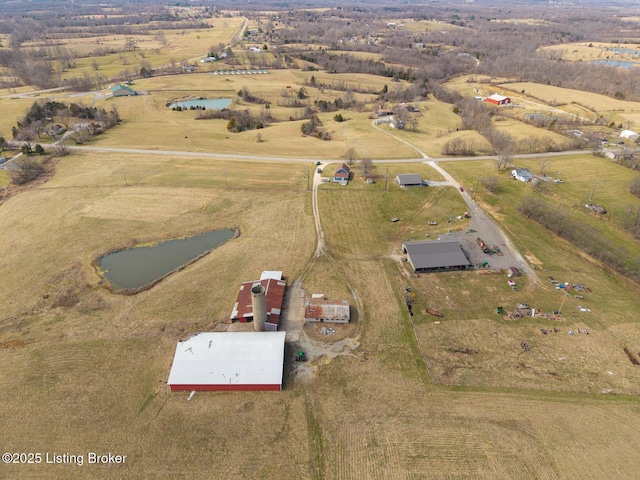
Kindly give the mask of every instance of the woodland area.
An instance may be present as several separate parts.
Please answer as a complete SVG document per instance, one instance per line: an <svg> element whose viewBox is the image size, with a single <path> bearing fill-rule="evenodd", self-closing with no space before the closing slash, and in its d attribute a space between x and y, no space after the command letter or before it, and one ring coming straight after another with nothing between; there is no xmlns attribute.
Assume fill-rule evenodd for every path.
<svg viewBox="0 0 640 480"><path fill-rule="evenodd" d="M624 44L640 42L640 32L635 22L621 17L625 10L601 4L587 8L549 8L542 6L510 5L507 11L499 3L456 6L341 6L320 10L278 7L270 19L261 12L249 10L237 12L260 26L259 30L277 58L269 68L323 69L336 73L366 73L410 81L413 85L400 100L424 96L440 83L463 73L476 73L600 93L619 99L640 100L640 83L634 70L562 60L556 53L541 53L538 47L582 41L594 41ZM83 6L61 4L55 16L38 11L38 3L18 4L0 2L0 32L7 39L0 47L0 66L12 72L14 87L16 82L44 88L66 85L80 90L100 87L112 80L99 74L62 77L62 73L74 69L78 54L56 41L65 36L105 34L135 35L164 30L207 28L206 18L224 15L221 5L206 7L183 17L166 7L151 3L127 5L127 16L92 15L101 7ZM433 20L447 28L404 29L396 27L395 22ZM155 74L144 59L141 63L124 69L129 76ZM98 45L88 56L116 53L113 47ZM247 55L247 61L264 67L265 55ZM359 52L375 53L380 60L364 59ZM137 48L133 39L120 50ZM28 42L36 42L37 47L22 48ZM226 61L231 64L238 63L231 55ZM44 11L52 11L50 1ZM388 18L396 19L392 28Z"/></svg>

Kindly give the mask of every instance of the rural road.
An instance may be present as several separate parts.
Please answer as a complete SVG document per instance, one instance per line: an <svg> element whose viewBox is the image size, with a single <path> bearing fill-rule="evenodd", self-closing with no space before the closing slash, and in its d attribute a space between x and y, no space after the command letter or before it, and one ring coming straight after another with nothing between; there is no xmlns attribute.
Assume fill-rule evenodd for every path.
<svg viewBox="0 0 640 480"><path fill-rule="evenodd" d="M318 188L322 181L322 177L321 173L318 173L316 168L313 175L312 200L312 207L317 236L317 246L314 254L314 258L319 258L323 254L325 242L324 241L324 235L322 227L318 203ZM325 165L321 164L317 167L323 169Z"/></svg>

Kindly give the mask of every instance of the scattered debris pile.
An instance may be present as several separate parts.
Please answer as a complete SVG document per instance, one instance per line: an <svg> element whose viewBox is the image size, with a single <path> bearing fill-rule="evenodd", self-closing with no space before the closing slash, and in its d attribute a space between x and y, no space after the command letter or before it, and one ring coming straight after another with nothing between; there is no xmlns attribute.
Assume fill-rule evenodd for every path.
<svg viewBox="0 0 640 480"><path fill-rule="evenodd" d="M322 326L319 330L323 335L327 336L335 334L335 329L327 327Z"/></svg>

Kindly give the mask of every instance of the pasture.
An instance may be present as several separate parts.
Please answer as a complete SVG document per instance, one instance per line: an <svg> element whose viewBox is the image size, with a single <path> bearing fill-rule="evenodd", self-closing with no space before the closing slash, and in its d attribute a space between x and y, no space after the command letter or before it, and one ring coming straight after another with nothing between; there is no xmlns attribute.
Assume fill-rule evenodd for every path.
<svg viewBox="0 0 640 480"><path fill-rule="evenodd" d="M128 455L127 464L108 467L66 465L29 467L32 476L174 476L209 477L211 465L228 478L387 478L459 476L538 478L545 476L595 478L615 467L622 477L632 475L638 442L637 402L632 397L576 394L602 384L602 371L616 393L630 388L636 374L619 359L620 349L609 350L614 329L623 338L637 338L631 309L638 289L604 273L585 260L576 264L583 273L570 279L594 285L594 313L609 323L579 316L567 302L567 322L561 326L586 325L594 337L571 338L600 358L581 363L558 335L554 349L567 348L566 383L557 394L558 378L532 368L505 377L499 369L517 367L486 330L498 329L511 344L534 334L535 322L502 323L492 311L495 301L515 300L503 277L453 273L412 278L389 255L398 251L401 240L423 236L425 222L465 207L458 193L452 188L401 189L391 183L387 193L381 180L370 186L357 179L345 186L322 184L319 198L328 254L307 271L316 241L304 165L100 153L67 156L60 161L56 175L49 182L10 199L0 209L0 265L3 271L0 385L5 418L0 429L7 451L35 450L77 453L108 451ZM270 268L282 269L291 283L299 274L317 289L328 286L337 297L355 293L362 311L354 330L355 352L310 359L314 374L308 381L287 374L284 393L199 393L188 402L186 393L171 394L165 384L176 341L195 332L219 328L228 317L239 282ZM112 246L236 224L242 235L146 292L129 298L102 289L90 261ZM407 281L419 294L420 301L436 302L446 314L438 329L424 316L410 321L400 296ZM509 227L526 252L548 263L554 242L524 241L527 225ZM413 172L432 179L428 165L375 164L377 174ZM466 182L487 164L453 162L445 164ZM530 286L523 278L523 294L548 297L543 306L556 304L557 292ZM480 349L474 365L447 350L450 346ZM10 477L22 475L24 465L3 466ZM562 255L565 268L581 256ZM256 445L250 449L234 448L238 443ZM396 225L387 219L395 214L402 219Z"/></svg>
<svg viewBox="0 0 640 480"><path fill-rule="evenodd" d="M352 479L635 478L640 454L639 367L631 365L622 347L639 352L640 288L516 212L517 205L528 196L542 198L592 227L616 246L636 253L638 243L620 228L627 207L640 208L640 201L627 192L635 172L589 155L550 159L545 171L566 181L537 188L512 180L490 160L440 162L505 231L537 275L517 278L518 292L508 287L506 275L486 270L415 275L401 257L401 241L434 238L448 230L447 219L468 209L459 191L453 187L399 188L393 180L398 173L417 173L425 180L444 180L427 164L374 163L374 184L365 183L358 160L415 158L418 154L393 134L435 157L450 138L472 138L482 153L491 149L476 132L457 131L460 121L450 105L431 99L421 103L416 131L378 131L371 126L375 94L352 93L366 108L341 112L348 121L334 122L335 111L318 114L333 140L302 137L296 109L278 104L287 92L304 86L310 100L343 98L345 88L381 90L389 79L364 75L339 75L291 70L256 76L181 75L138 80L133 87L150 95L102 100L90 95L81 100L108 109L116 105L123 122L92 141L96 146L174 151L166 155L89 152L62 157L51 180L15 195L0 205L0 402L3 406L0 432L6 452L108 453L128 455L124 465L2 465L3 478L107 478ZM225 330L240 282L257 278L262 270L282 270L289 286L299 279L311 291L350 300L358 316L345 331L353 348L338 348L332 337L317 337L307 376L297 375L293 357L301 344L287 344L283 392L171 393L166 383L177 341L201 331ZM237 227L241 235L146 291L129 297L106 290L91 263L106 250L227 227ZM236 93L244 86L253 94L271 102L276 123L257 131L229 134L224 120L194 120L195 112L173 112L165 106L172 99L197 96L234 98L235 107L259 112L263 105L242 103ZM203 54L206 48L238 31L242 17L220 19L207 31L166 32L166 47L149 32L129 66L143 58L155 65ZM355 148L354 177L347 186L321 183L318 202L326 242L325 255L315 259L316 235L308 176L316 167L309 159L330 159L322 176L329 177L349 147ZM511 311L519 301L546 312L561 308L561 319L529 318L510 320L496 313L497 305ZM0 98L0 132L6 134L33 101ZM510 119L495 124L517 137L552 135ZM590 286L583 299L556 290L549 278ZM407 21L405 27L417 31L455 27L436 22ZM507 84L512 88L565 98L566 90L538 91L536 85ZM583 208L586 198L602 204L611 212L602 218ZM224 159L180 156L180 151L225 153L236 158ZM116 71L123 59L103 57L97 72ZM407 286L416 294L415 314L410 317L403 298ZM498 193L486 192L478 178L497 175ZM242 155L294 158L303 162L250 161ZM582 104L596 111L601 99L581 93ZM518 167L543 168L537 160L516 160ZM468 229L468 219L453 222L452 230ZM74 72L86 72L92 65L84 58ZM444 313L439 319L424 313L427 306ZM634 103L615 115L636 115Z"/></svg>

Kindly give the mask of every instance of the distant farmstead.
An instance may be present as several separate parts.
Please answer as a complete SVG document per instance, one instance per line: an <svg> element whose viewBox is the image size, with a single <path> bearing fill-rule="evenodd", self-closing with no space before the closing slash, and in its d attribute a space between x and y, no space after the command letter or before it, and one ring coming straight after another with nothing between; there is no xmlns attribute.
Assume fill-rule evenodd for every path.
<svg viewBox="0 0 640 480"><path fill-rule="evenodd" d="M499 105L507 105L511 104L511 99L508 97L500 95L496 93L493 94L493 95L486 97L485 101L492 104Z"/></svg>
<svg viewBox="0 0 640 480"><path fill-rule="evenodd" d="M441 240L435 241L416 241L404 242L402 246L403 252L407 254L407 260L411 265L416 273L447 270L465 270L471 265L461 246L457 241Z"/></svg>
<svg viewBox="0 0 640 480"><path fill-rule="evenodd" d="M282 379L283 375L285 332L213 332L196 334L187 340L178 342L169 376L168 383L172 391L223 391L246 390L282 390Z"/></svg>

